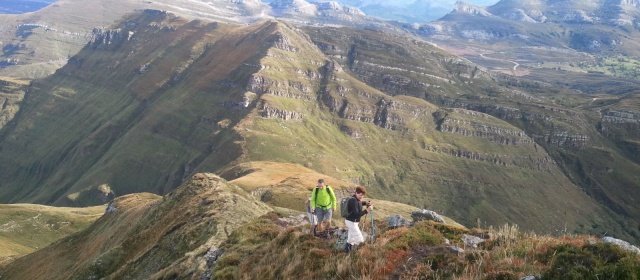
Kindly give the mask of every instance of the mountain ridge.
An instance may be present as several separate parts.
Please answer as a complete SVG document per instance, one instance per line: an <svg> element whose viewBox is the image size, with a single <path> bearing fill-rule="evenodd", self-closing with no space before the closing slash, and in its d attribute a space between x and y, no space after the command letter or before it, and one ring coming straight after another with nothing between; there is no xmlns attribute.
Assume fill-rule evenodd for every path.
<svg viewBox="0 0 640 280"><path fill-rule="evenodd" d="M554 145L580 149L590 138L559 131L531 137L523 130L494 116L508 119L521 114L517 108L468 102L464 107L450 101L460 94L491 97L497 93L524 100L532 100L531 96L494 85L491 76L471 64L423 42L372 30L356 35L357 30L342 28L299 28L286 23L269 21L247 26L187 21L161 11L147 11L122 22L122 26L95 37L70 63L48 79L33 83L25 100L23 109L11 125L2 130L1 176L6 184L0 196L10 202L33 201L42 203L67 204L74 194L106 184L118 195L140 192L168 193L193 172L222 170L247 161L272 161L296 163L347 181L369 185L374 196L425 207L434 206L464 223L480 218L494 225L512 219L526 221L523 226L556 229L562 225L545 223L543 216L568 215L572 229L589 231L593 225L605 223L613 229L620 220L610 221L608 211L583 193L562 171L562 166L534 141L542 136ZM552 197L559 187L575 198L569 205L560 199L550 204L545 214L535 212L536 204L516 197L517 192L533 198L541 196ZM436 197L416 196L417 192L443 194ZM93 200L85 199L72 202L78 206ZM497 208L508 206L514 210L506 213ZM371 153L368 147L380 147L379 153ZM382 50L395 50L388 55L380 56ZM528 205L524 211L516 210L517 205ZM94 69L110 70L106 75ZM581 213L593 213L592 219Z"/></svg>

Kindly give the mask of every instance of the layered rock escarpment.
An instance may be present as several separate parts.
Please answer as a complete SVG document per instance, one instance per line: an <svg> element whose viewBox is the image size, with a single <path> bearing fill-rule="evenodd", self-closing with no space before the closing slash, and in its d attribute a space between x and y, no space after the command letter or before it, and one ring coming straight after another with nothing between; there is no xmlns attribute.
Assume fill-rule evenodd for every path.
<svg viewBox="0 0 640 280"><path fill-rule="evenodd" d="M533 144L534 142L524 131L512 128L492 126L484 123L468 119L453 118L447 115L444 115L438 121L438 130L445 132L454 133L470 137L479 137L503 145ZM477 112L466 110L454 109L454 112L471 116L477 119L487 118L487 115ZM436 117L437 117L445 113L442 112L438 112Z"/></svg>
<svg viewBox="0 0 640 280"><path fill-rule="evenodd" d="M640 112L631 110L609 110L603 113L601 120L600 128L603 133L607 134L612 130L619 129L623 129L627 130L627 132L636 136L640 136Z"/></svg>

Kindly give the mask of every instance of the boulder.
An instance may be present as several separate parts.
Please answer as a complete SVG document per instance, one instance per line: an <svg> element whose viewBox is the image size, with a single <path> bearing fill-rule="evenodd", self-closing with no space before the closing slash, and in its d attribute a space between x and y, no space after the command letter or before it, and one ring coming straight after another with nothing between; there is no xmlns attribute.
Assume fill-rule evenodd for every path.
<svg viewBox="0 0 640 280"><path fill-rule="evenodd" d="M409 223L405 218L400 215L392 215L387 218L387 220L389 228L395 228L404 227L409 225Z"/></svg>
<svg viewBox="0 0 640 280"><path fill-rule="evenodd" d="M447 246L448 249L453 253L460 254L464 254L465 250L459 247L455 246Z"/></svg>
<svg viewBox="0 0 640 280"><path fill-rule="evenodd" d="M284 217L278 218L278 223L279 225L284 227L293 226L299 226L307 224L307 216L304 214L300 214L298 215L291 216L287 217Z"/></svg>
<svg viewBox="0 0 640 280"><path fill-rule="evenodd" d="M224 252L223 250L218 248L212 247L207 252L204 256L204 259L206 263L206 268L202 275L201 274L200 280L202 280L211 279L213 272L213 268L217 262L217 261Z"/></svg>
<svg viewBox="0 0 640 280"><path fill-rule="evenodd" d="M464 234L462 238L463 241L465 245L465 247L476 248L477 248L479 244L483 243L485 240L479 237L474 236L470 235Z"/></svg>
<svg viewBox="0 0 640 280"><path fill-rule="evenodd" d="M626 251L631 252L636 254L640 254L640 248L637 247L633 245L628 242L618 239L610 237L605 237L601 240L605 243L613 244L617 246Z"/></svg>
<svg viewBox="0 0 640 280"><path fill-rule="evenodd" d="M440 223L445 223L445 220L440 215L433 211L425 209L421 210L412 212L411 216L412 216L413 221L416 222L424 220L428 220L433 221Z"/></svg>
<svg viewBox="0 0 640 280"><path fill-rule="evenodd" d="M334 236L332 237L336 238L336 242L335 249L339 251L343 251L344 250L347 243L348 233L347 229L341 229L343 228L336 230L333 234Z"/></svg>

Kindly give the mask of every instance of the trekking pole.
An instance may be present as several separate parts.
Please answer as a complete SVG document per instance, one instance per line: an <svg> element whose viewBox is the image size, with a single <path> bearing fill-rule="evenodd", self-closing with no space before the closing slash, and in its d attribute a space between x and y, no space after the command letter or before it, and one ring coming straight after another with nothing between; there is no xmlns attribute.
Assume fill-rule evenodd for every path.
<svg viewBox="0 0 640 280"><path fill-rule="evenodd" d="M376 236L376 230L375 226L374 217L373 209L371 209L371 237L372 243L375 242Z"/></svg>
<svg viewBox="0 0 640 280"><path fill-rule="evenodd" d="M363 220L363 221L364 222L360 223L362 227L362 229L360 230L365 231L366 222L367 220L368 214L365 214Z"/></svg>

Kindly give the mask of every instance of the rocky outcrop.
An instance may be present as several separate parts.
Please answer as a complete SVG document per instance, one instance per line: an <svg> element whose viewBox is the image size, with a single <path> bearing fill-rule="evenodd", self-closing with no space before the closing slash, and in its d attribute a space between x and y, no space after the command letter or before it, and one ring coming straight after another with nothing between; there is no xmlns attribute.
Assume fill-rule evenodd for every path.
<svg viewBox="0 0 640 280"><path fill-rule="evenodd" d="M246 90L260 95L263 94L271 94L275 96L297 99L310 100L312 99L312 90L310 86L305 83L298 81L279 81L271 79L261 74L253 74L250 79L248 84Z"/></svg>
<svg viewBox="0 0 640 280"><path fill-rule="evenodd" d="M203 257L206 263L206 268L202 274L200 278L202 280L207 280L212 278L212 273L215 268L215 264L216 264L218 259L222 256L224 252L223 250L216 247L211 247Z"/></svg>
<svg viewBox="0 0 640 280"><path fill-rule="evenodd" d="M600 123L599 127L601 132L609 136L621 133L629 136L636 137L640 137L640 112L627 110L610 110L603 113Z"/></svg>
<svg viewBox="0 0 640 280"><path fill-rule="evenodd" d="M579 149L582 149L586 147L590 141L590 137L587 135L579 134L575 134L568 131L550 131L541 136L534 136L534 138L538 138L538 140L548 144L549 145L559 147Z"/></svg>
<svg viewBox="0 0 640 280"><path fill-rule="evenodd" d="M104 204L109 202L113 200L116 196L115 192L113 191L112 187L107 184L102 184L98 186L91 186L84 189L78 192L73 193L66 196L67 203L71 205L80 206L84 206Z"/></svg>
<svg viewBox="0 0 640 280"><path fill-rule="evenodd" d="M512 155L501 155L471 151L461 149L442 147L430 145L425 145L424 148L428 151L443 154L454 157L470 160L486 162L501 166L513 166L522 168L542 171L546 171L550 170L556 166L555 160L547 156L539 157Z"/></svg>
<svg viewBox="0 0 640 280"><path fill-rule="evenodd" d="M612 244L617 246L626 251L634 253L640 255L640 248L637 247L623 240L618 239L610 237L605 237L601 240L605 243Z"/></svg>
<svg viewBox="0 0 640 280"><path fill-rule="evenodd" d="M344 98L338 98L331 94L325 94L321 97L324 103L332 112L336 112L342 118L360 122L371 123L383 128L391 130L401 130L404 126L404 119L399 115L396 101L383 99L380 99L375 106L370 106L350 103L348 99Z"/></svg>
<svg viewBox="0 0 640 280"><path fill-rule="evenodd" d="M606 112L602 117L602 122L609 123L618 124L629 123L636 124L640 124L640 112L632 111L622 111L624 110L618 111L612 110Z"/></svg>
<svg viewBox="0 0 640 280"><path fill-rule="evenodd" d="M473 117L472 119L462 118L447 113L447 111L438 111L433 114L437 124L437 129L443 132L459 134L469 137L476 137L486 139L497 144L506 145L534 144L534 142L523 130L507 128L488 124L487 121L483 122L482 119L489 119L491 116L480 112L462 109L449 109L454 113Z"/></svg>
<svg viewBox="0 0 640 280"><path fill-rule="evenodd" d="M147 63L140 65L137 70L138 74L143 74L149 71L150 69L150 63Z"/></svg>
<svg viewBox="0 0 640 280"><path fill-rule="evenodd" d="M256 100L257 96L255 93L251 92L245 92L243 95L239 96L235 99L233 100L225 101L221 104L226 108L231 109L246 109L250 107L254 102Z"/></svg>
<svg viewBox="0 0 640 280"><path fill-rule="evenodd" d="M135 32L129 30L117 29L108 29L94 28L90 40L89 45L95 49L118 45L123 42L131 40Z"/></svg>
<svg viewBox="0 0 640 280"><path fill-rule="evenodd" d="M486 241L485 240L479 237L471 235L465 234L462 237L462 239L465 245L465 247L476 248L482 243Z"/></svg>
<svg viewBox="0 0 640 280"><path fill-rule="evenodd" d="M392 130L396 130L402 127L403 122L402 118L390 110L394 109L394 101L388 101L382 98L377 104L377 111L376 111L373 123L383 128Z"/></svg>
<svg viewBox="0 0 640 280"><path fill-rule="evenodd" d="M500 119L509 121L512 120L518 120L530 118L548 118L548 115L534 115L528 112L523 112L521 109L505 105L493 103L474 103L457 99L453 99L433 94L427 94L426 99L431 102L440 105L444 107L462 109L484 113Z"/></svg>
<svg viewBox="0 0 640 280"><path fill-rule="evenodd" d="M350 120L368 123L374 123L376 111L370 107L363 107L352 105L346 100L344 100L339 107L335 108L340 108L338 111L340 117Z"/></svg>
<svg viewBox="0 0 640 280"><path fill-rule="evenodd" d="M525 132L521 130L498 127L489 125L484 123L467 120L463 120L447 117L439 122L438 129L443 132L453 133L463 135L469 137L476 137L488 140L495 143L503 145L513 145L530 144L534 143L533 139L529 138Z"/></svg>
<svg viewBox="0 0 640 280"><path fill-rule="evenodd" d="M360 139L364 137L364 135L357 129L350 127L351 126L342 125L340 128L340 130L353 139Z"/></svg>
<svg viewBox="0 0 640 280"><path fill-rule="evenodd" d="M266 102L262 104L260 112L260 116L264 118L271 119L281 119L287 121L297 121L302 120L304 116L302 113L275 108L271 106Z"/></svg>
<svg viewBox="0 0 640 280"><path fill-rule="evenodd" d="M409 222L403 217L400 215L394 215L387 217L387 223L389 228L397 228L402 227L409 226Z"/></svg>
<svg viewBox="0 0 640 280"><path fill-rule="evenodd" d="M274 33L272 40L273 45L275 48L291 52L298 52L298 50L291 41L284 33L279 32L275 34Z"/></svg>
<svg viewBox="0 0 640 280"><path fill-rule="evenodd" d="M414 223L416 222L425 220L430 221L434 221L440 223L446 223L443 217L441 216L437 213L433 211L425 209L421 209L423 210L411 212L411 216L412 218Z"/></svg>
<svg viewBox="0 0 640 280"><path fill-rule="evenodd" d="M118 212L118 209L115 203L113 201L109 203L105 211L105 214L115 213Z"/></svg>

